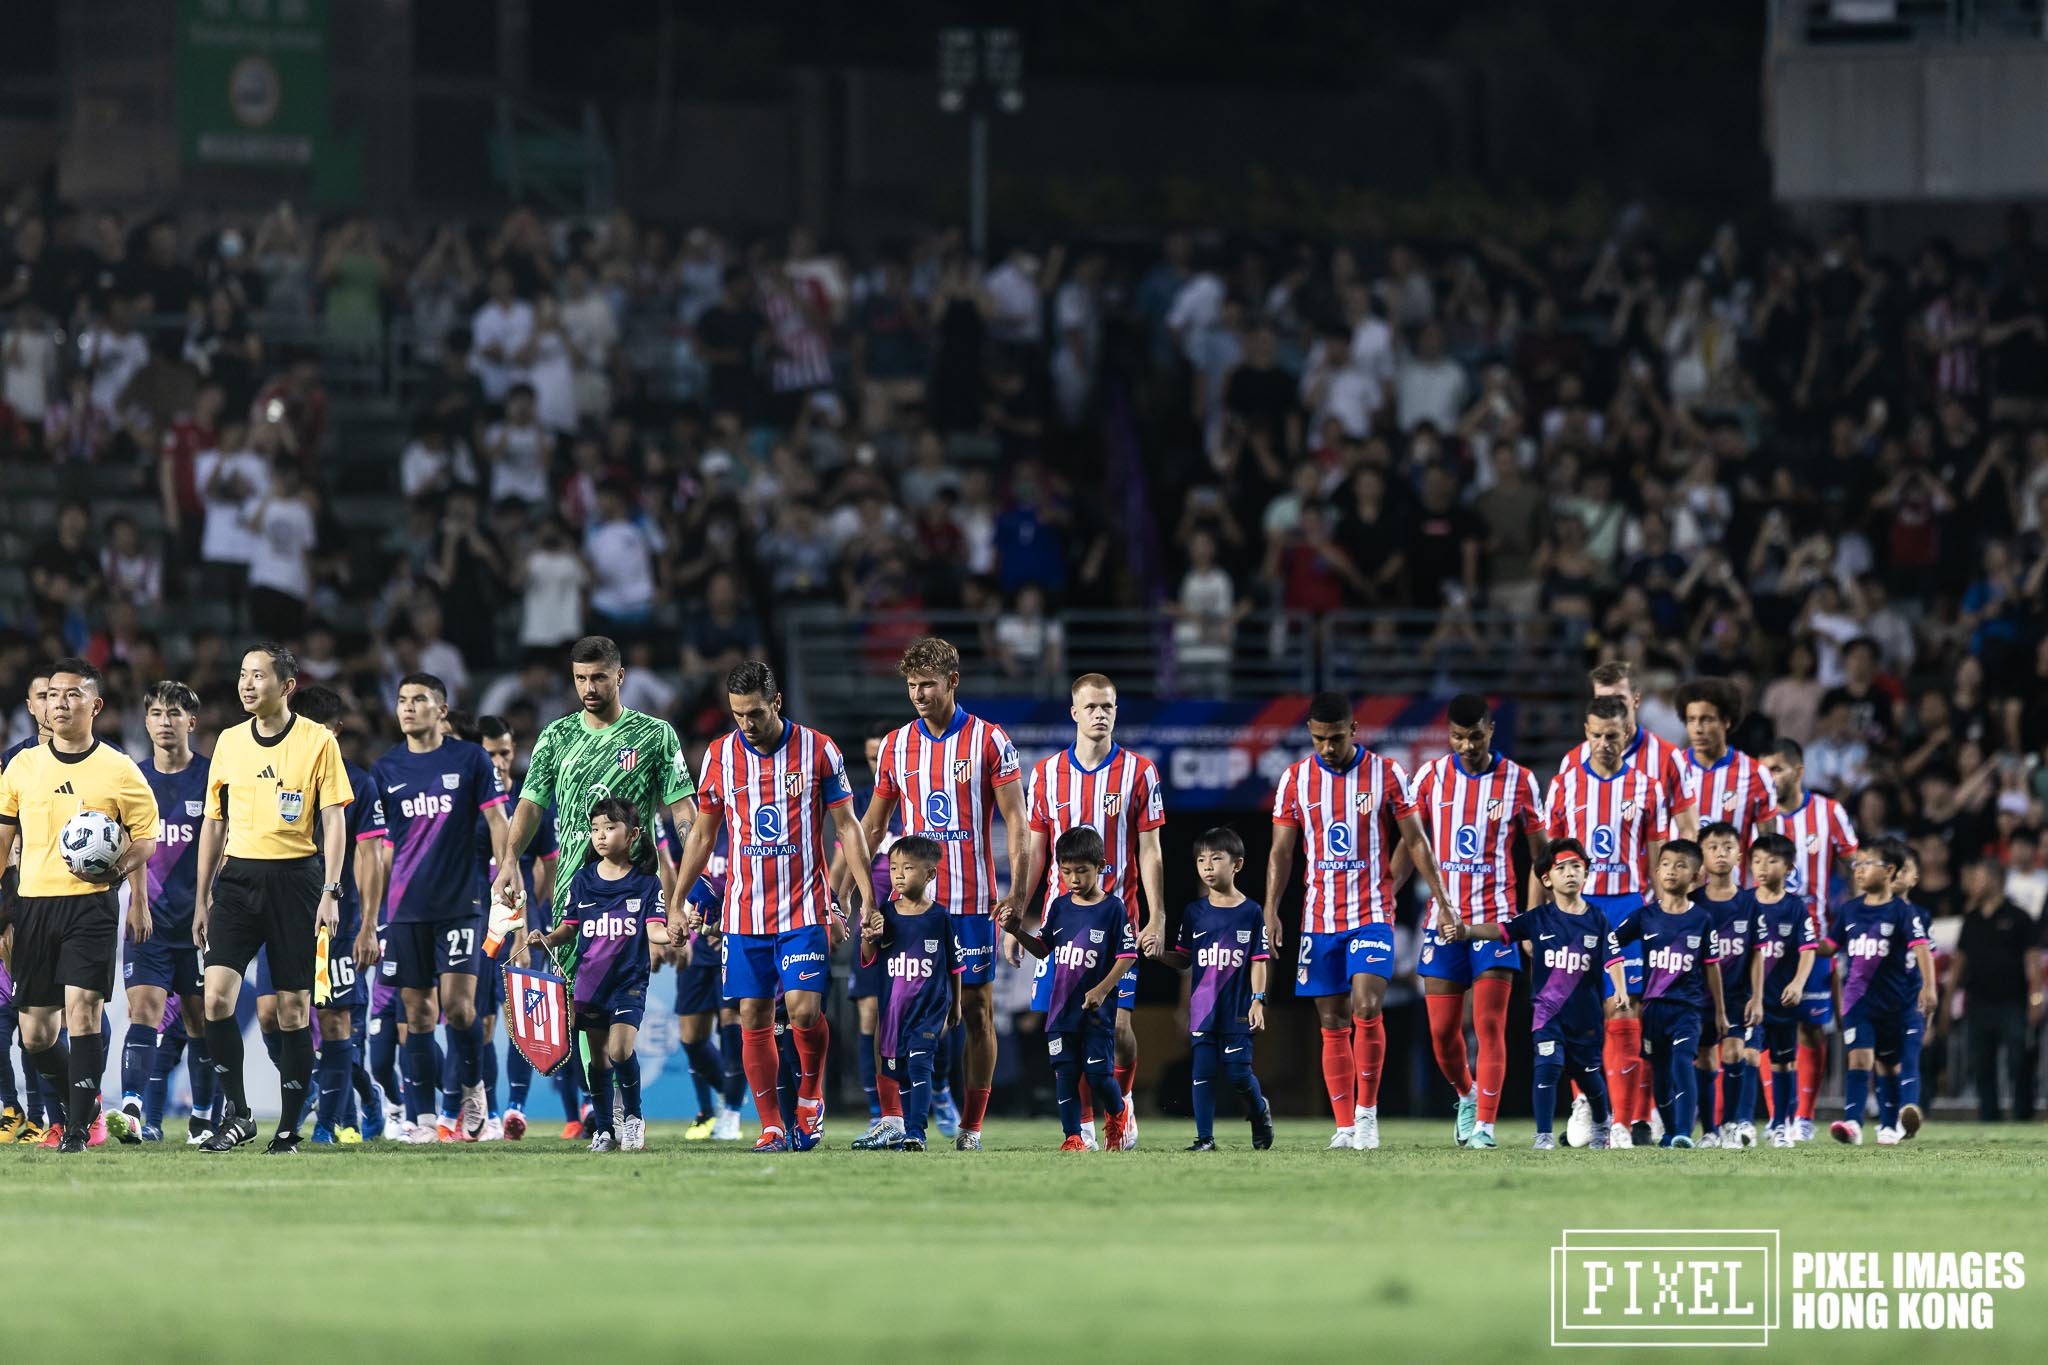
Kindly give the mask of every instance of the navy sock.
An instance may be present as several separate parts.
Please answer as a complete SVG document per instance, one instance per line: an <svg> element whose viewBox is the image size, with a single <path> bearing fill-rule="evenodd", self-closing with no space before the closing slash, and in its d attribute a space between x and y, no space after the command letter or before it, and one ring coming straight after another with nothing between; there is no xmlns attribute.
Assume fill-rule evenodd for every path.
<svg viewBox="0 0 2048 1365"><path fill-rule="evenodd" d="M14 1013L10 1010L0 1013L0 1106L20 1108L20 1096L13 1064L13 1047L16 1030Z"/></svg>
<svg viewBox="0 0 2048 1365"><path fill-rule="evenodd" d="M642 1117L641 1068L635 1053L624 1060L612 1063L625 1116L631 1118Z"/></svg>
<svg viewBox="0 0 2048 1365"><path fill-rule="evenodd" d="M793 1131L796 1120L796 1100L797 1080L801 1072L800 1060L797 1055L791 1030L785 1025L778 1025L776 1036L779 1063L778 1068L777 1101L785 1133Z"/></svg>
<svg viewBox="0 0 2048 1365"><path fill-rule="evenodd" d="M454 1081L458 1090L480 1083L482 1079L483 1030L481 1018L473 1018L468 1025L460 1027L449 1025L447 1030L456 1065Z"/></svg>
<svg viewBox="0 0 2048 1365"><path fill-rule="evenodd" d="M150 1075L143 1088L143 1119L145 1126L161 1127L168 1096L168 1080L175 1069L186 1046L181 1035L177 1038L168 1033L159 1040L152 1058ZM196 1060L193 1073L197 1074Z"/></svg>
<svg viewBox="0 0 2048 1365"><path fill-rule="evenodd" d="M497 1098L500 1069L498 1053L493 1040L483 1040L480 1055L480 1078L484 1088L487 1114L494 1117L499 1113Z"/></svg>
<svg viewBox="0 0 2048 1365"><path fill-rule="evenodd" d="M403 1044L404 1064L404 1102L408 1118L415 1123L432 1119L435 1094L438 1090L437 1065L431 1033L422 1031L408 1035Z"/></svg>
<svg viewBox="0 0 2048 1365"><path fill-rule="evenodd" d="M21 1049L23 1068L23 1109L28 1118L43 1126L47 1126L51 1118L50 1102L47 1096L44 1082L32 1059L32 1055L24 1045Z"/></svg>
<svg viewBox="0 0 2048 1365"><path fill-rule="evenodd" d="M457 1077L458 1065L452 1040L449 1048L444 1051L440 1046L438 1038L432 1038L436 1063L435 1074L438 1079L440 1115L452 1118L460 1112L460 1084Z"/></svg>
<svg viewBox="0 0 2048 1365"><path fill-rule="evenodd" d="M123 1041L121 1059L121 1091L124 1100L131 1096L140 1096L148 1080L157 1046L157 1030L147 1026L130 1022Z"/></svg>
<svg viewBox="0 0 2048 1365"><path fill-rule="evenodd" d="M246 1116L249 1111L246 1096L244 1072L244 1047L242 1027L238 1019L232 1016L222 1020L207 1020L204 1026L205 1042L212 1061L216 1084L225 1103L233 1105L237 1113Z"/></svg>
<svg viewBox="0 0 2048 1365"><path fill-rule="evenodd" d="M1697 1069L1688 1058L1674 1055L1671 1061L1671 1112L1664 1114L1667 1135L1675 1133L1691 1136L1695 1122L1697 1103Z"/></svg>
<svg viewBox="0 0 2048 1365"><path fill-rule="evenodd" d="M688 1061L700 1116L712 1115L723 1078L721 1063L716 1049L708 1036L694 1042L683 1044Z"/></svg>
<svg viewBox="0 0 2048 1365"><path fill-rule="evenodd" d="M343 1126L343 1112L346 1101L353 1097L352 1074L355 1068L355 1042L351 1039L323 1040L319 1051L318 1068L320 1091L316 1123L332 1132Z"/></svg>
<svg viewBox="0 0 2048 1365"><path fill-rule="evenodd" d="M1611 1117L1604 1073L1599 1065L1579 1069L1577 1077L1577 1083L1581 1092L1588 1100L1592 1121L1597 1125L1609 1123Z"/></svg>
<svg viewBox="0 0 2048 1365"><path fill-rule="evenodd" d="M314 1068L313 1036L309 1025L279 1033L281 1113L276 1133L280 1135L297 1135L312 1084Z"/></svg>
<svg viewBox="0 0 2048 1365"><path fill-rule="evenodd" d="M1564 1061L1554 1047L1550 1056L1537 1056L1535 1061L1532 1097L1535 1131L1539 1134L1548 1134L1553 1132L1558 1085L1564 1071Z"/></svg>
<svg viewBox="0 0 2048 1365"><path fill-rule="evenodd" d="M881 1111L875 1055L875 1034L862 1033L856 1051L858 1068L864 1093L870 1113L871 1122L881 1117Z"/></svg>
<svg viewBox="0 0 2048 1365"><path fill-rule="evenodd" d="M1895 1069L1891 1074L1882 1074L1877 1077L1879 1125L1887 1128L1896 1127L1900 1105L1900 1078Z"/></svg>
<svg viewBox="0 0 2048 1365"><path fill-rule="evenodd" d="M594 1063L589 1069L590 1091L593 1112L589 1126L592 1132L613 1132L612 1111L612 1072L608 1067L600 1068Z"/></svg>
<svg viewBox="0 0 2048 1365"><path fill-rule="evenodd" d="M947 1030L943 1056L935 1069L933 1079L934 1103L942 1105L953 1103L953 1084L955 1077L963 1074L965 1041L965 1024L956 1024Z"/></svg>
<svg viewBox="0 0 2048 1365"><path fill-rule="evenodd" d="M567 1121L574 1122L581 1120L580 1093L576 1067L572 1064L563 1066L554 1076L554 1083Z"/></svg>
<svg viewBox="0 0 2048 1365"><path fill-rule="evenodd" d="M1712 1069L1696 1067L1694 1076L1700 1125L1703 1131L1712 1132L1718 1127L1719 1119L1718 1107L1719 1087L1714 1084L1714 1074Z"/></svg>
<svg viewBox="0 0 2048 1365"><path fill-rule="evenodd" d="M1751 1070L1745 1062L1738 1061L1724 1065L1719 1089L1722 1119L1723 1123L1739 1123L1748 1119L1749 1111L1742 1105L1745 1077Z"/></svg>
<svg viewBox="0 0 2048 1365"><path fill-rule="evenodd" d="M1797 1074L1794 1069L1788 1068L1782 1070L1774 1068L1771 1075L1772 1091L1772 1126L1785 1126L1789 1131L1795 1124Z"/></svg>
<svg viewBox="0 0 2048 1365"><path fill-rule="evenodd" d="M373 1077L386 1095L402 1101L404 1093L397 1070L397 1059L400 1045L395 1024L391 1019L376 1019L371 1021L369 1040L370 1068Z"/></svg>
<svg viewBox="0 0 2048 1365"><path fill-rule="evenodd" d="M533 1073L533 1067L515 1045L508 1049L505 1061L505 1070L508 1092L508 1109L523 1112L527 1104Z"/></svg>
<svg viewBox="0 0 2048 1365"><path fill-rule="evenodd" d="M1213 1140L1215 1107L1214 1082L1217 1072L1217 1059L1218 1040L1212 1037L1194 1040L1192 1051L1192 1104L1197 1138Z"/></svg>
<svg viewBox="0 0 2048 1365"><path fill-rule="evenodd" d="M738 1111L745 1102L748 1088L743 1067L742 1048L742 1029L738 1023L721 1024L719 1031L719 1052L724 1071L723 1102L725 1109Z"/></svg>
<svg viewBox="0 0 2048 1365"><path fill-rule="evenodd" d="M1068 1137L1078 1137L1081 1133L1079 1087L1081 1071L1080 1059L1062 1056L1054 1059L1055 1092L1063 1134Z"/></svg>
<svg viewBox="0 0 2048 1365"><path fill-rule="evenodd" d="M926 1137L934 1091L933 1070L934 1059L929 1053L913 1055L902 1059L901 1105L905 1136L923 1141Z"/></svg>
<svg viewBox="0 0 2048 1365"><path fill-rule="evenodd" d="M1919 1105L1921 1088L1921 1056L1924 1044L1925 1023L1917 1009L1909 1013L1900 1056L1897 1064L1898 1100L1900 1105Z"/></svg>
<svg viewBox="0 0 2048 1365"><path fill-rule="evenodd" d="M1845 1118L1860 1125L1864 1120L1870 1086L1871 1072L1866 1068L1853 1068L1846 1071L1845 1096Z"/></svg>

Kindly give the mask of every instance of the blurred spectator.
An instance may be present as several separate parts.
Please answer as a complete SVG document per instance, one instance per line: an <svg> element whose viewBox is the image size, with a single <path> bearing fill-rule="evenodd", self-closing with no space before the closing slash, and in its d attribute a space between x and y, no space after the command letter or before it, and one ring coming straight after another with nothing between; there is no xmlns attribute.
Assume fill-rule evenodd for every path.
<svg viewBox="0 0 2048 1365"><path fill-rule="evenodd" d="M514 565L512 583L522 593L519 642L528 659L537 654L552 657L554 652L584 635L584 609L590 577L589 568L571 546L566 528L557 520L548 519L541 524L530 550ZM501 713L502 707L485 707L487 713Z"/></svg>
<svg viewBox="0 0 2048 1365"><path fill-rule="evenodd" d="M317 529L310 495L303 489L298 462L288 457L275 459L267 487L248 504L242 516L243 525L253 538L247 582L250 628L262 639L283 641L299 638L305 625L313 588L311 557L317 541Z"/></svg>
<svg viewBox="0 0 2048 1365"><path fill-rule="evenodd" d="M110 600L136 607L155 607L161 602L163 591L163 563L161 557L147 546L135 518L121 514L108 519L105 526L106 544L101 557L101 574Z"/></svg>
<svg viewBox="0 0 2048 1365"><path fill-rule="evenodd" d="M246 588L250 566L258 553L257 535L246 522L246 515L269 488L271 467L261 455L246 444L247 427L241 422L225 422L220 435L220 446L197 455L195 477L205 510L201 553L206 597L239 606Z"/></svg>
<svg viewBox="0 0 2048 1365"><path fill-rule="evenodd" d="M1207 533L1197 533L1188 541L1188 567L1181 580L1177 597L1164 604L1164 610L1174 618L1174 659L1181 689L1186 695L1226 697L1230 694L1230 675L1237 625L1250 612L1250 601L1239 601L1229 574L1218 565L1216 540Z"/></svg>
<svg viewBox="0 0 2048 1365"><path fill-rule="evenodd" d="M520 357L525 353L535 325L534 307L516 293L512 271L501 266L490 271L487 299L470 320L471 346L468 365L482 384L484 396L490 402L504 402L513 386L524 378Z"/></svg>
<svg viewBox="0 0 2048 1365"><path fill-rule="evenodd" d="M52 393L58 372L59 342L34 297L26 298L17 309L0 345L0 363L4 363L4 387L0 393L19 421L40 432L52 399Z"/></svg>
<svg viewBox="0 0 2048 1365"><path fill-rule="evenodd" d="M92 406L102 418L115 422L119 416L121 400L129 382L149 359L148 339L133 327L133 302L125 296L111 295L106 298L94 322L78 337L77 364L89 382Z"/></svg>
<svg viewBox="0 0 2048 1365"><path fill-rule="evenodd" d="M632 513L624 488L608 483L599 489L596 514L584 534L583 554L591 569L590 592L591 630L624 642L643 635L652 624L657 584L655 566L666 545L659 532L645 518Z"/></svg>
<svg viewBox="0 0 2048 1365"><path fill-rule="evenodd" d="M1005 676L1021 680L1034 691L1042 691L1064 671L1064 630L1058 621L1047 618L1044 592L1032 584L1019 591L1012 606L997 617L993 633L997 660Z"/></svg>
<svg viewBox="0 0 2048 1365"><path fill-rule="evenodd" d="M495 504L511 501L533 508L551 501L549 477L556 437L537 418L534 387L522 380L506 390L503 419L487 428L480 453L490 472L489 498Z"/></svg>

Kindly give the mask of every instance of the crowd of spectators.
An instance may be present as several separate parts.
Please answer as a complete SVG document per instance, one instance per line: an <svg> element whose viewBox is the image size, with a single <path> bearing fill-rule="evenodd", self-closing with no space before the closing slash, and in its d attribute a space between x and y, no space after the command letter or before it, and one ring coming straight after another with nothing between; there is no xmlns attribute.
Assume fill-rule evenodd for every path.
<svg viewBox="0 0 2048 1365"><path fill-rule="evenodd" d="M1176 232L1146 244L1019 243L977 263L951 230L850 255L801 230L747 237L609 218L404 227L275 211L250 221L78 212L24 190L7 202L0 251L4 352L0 458L56 467L69 500L29 533L19 614L0 664L11 687L35 657L80 648L131 680L177 670L225 703L224 631L179 629L182 603L229 603L233 629L300 640L309 671L374 704L413 666L442 673L460 706L546 717L561 704L560 646L593 629L622 640L640 704L703 737L721 724L712 682L734 659L771 648L792 605L834 604L877 624L877 659L926 612L973 612L975 666L1030 691L1067 668L1063 606L1119 604L1164 612L1180 690L1221 696L1276 612L1410 611L1444 622L1547 619L1588 659L1629 658L1658 694L1686 675L1727 674L1746 689L1746 747L1781 733L1807 745L1810 785L1848 800L1859 830L1909 835L1928 861L1924 897L1947 909L1971 859L1994 856L2030 916L2048 893L2038 840L2048 779L2048 259L2019 210L1997 249L1973 256L1937 240L1904 257L1872 251L1858 232L1737 231L1675 242L1636 204L1600 240L1283 240ZM405 404L403 449L370 462L326 385L344 367ZM370 528L337 517L333 499L383 491L389 508ZM150 518L101 504L140 491L159 504ZM1675 716L1652 697L1646 722L1676 737Z"/></svg>

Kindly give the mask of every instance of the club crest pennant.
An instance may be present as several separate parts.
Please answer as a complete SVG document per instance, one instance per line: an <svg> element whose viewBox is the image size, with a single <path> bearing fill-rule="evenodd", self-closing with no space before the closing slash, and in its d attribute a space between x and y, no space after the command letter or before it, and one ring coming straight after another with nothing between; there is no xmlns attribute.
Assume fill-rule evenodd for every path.
<svg viewBox="0 0 2048 1365"><path fill-rule="evenodd" d="M564 978L551 972L508 964L504 969L505 998L504 1013L509 1038L534 1068L545 1075L552 1075L566 1063L575 1051L575 1038L569 1022L568 986Z"/></svg>

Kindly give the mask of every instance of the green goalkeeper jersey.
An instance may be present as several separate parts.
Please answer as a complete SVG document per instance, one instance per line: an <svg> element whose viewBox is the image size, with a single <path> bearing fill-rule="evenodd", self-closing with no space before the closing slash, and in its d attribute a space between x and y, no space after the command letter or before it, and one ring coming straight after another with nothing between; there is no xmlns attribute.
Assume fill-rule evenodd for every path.
<svg viewBox="0 0 2048 1365"><path fill-rule="evenodd" d="M694 796L695 787L676 733L667 721L626 708L611 725L595 729L581 710L550 723L537 740L519 798L554 811L560 854L554 888L553 923L560 924L574 874L591 859L590 810L597 801L614 796L629 800L640 813L644 834L650 841L658 838L660 814L672 803Z"/></svg>

